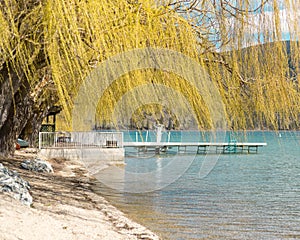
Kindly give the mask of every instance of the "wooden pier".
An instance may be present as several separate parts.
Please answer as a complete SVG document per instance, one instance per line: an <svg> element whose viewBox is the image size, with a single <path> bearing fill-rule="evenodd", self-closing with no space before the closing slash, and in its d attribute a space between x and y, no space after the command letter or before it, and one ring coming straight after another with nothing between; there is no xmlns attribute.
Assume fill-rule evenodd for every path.
<svg viewBox="0 0 300 240"><path fill-rule="evenodd" d="M199 142L123 142L123 147L132 147L137 148L139 152L143 152L154 151L158 154L162 152L166 152L169 149L173 148L177 148L179 153L183 153L187 151L187 147L193 147L197 148L197 154L218 153L226 154L227 153L257 153L259 147L267 146L267 143L254 143L232 142L223 143Z"/></svg>

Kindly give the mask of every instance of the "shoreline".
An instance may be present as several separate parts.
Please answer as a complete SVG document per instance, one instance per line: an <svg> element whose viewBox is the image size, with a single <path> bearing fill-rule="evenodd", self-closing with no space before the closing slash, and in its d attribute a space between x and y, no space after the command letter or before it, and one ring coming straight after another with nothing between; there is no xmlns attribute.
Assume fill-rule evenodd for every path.
<svg viewBox="0 0 300 240"><path fill-rule="evenodd" d="M78 162L62 159L51 159L47 161L53 166L54 173L41 173L28 171L20 168L20 163L25 159L30 159L37 156L34 154L26 153L22 151L16 151L16 154L10 158L0 158L3 165L11 170L17 171L22 178L30 183L31 187L30 192L33 198L33 204L29 207L23 205L18 201L4 194L0 194L0 223L2 227L0 235L1 239L9 240L18 239L30 240L39 239L100 239L142 239L155 240L160 238L156 234L125 216L125 214L112 205L102 196L95 193L92 188L95 184L95 180L90 176L85 168Z"/></svg>

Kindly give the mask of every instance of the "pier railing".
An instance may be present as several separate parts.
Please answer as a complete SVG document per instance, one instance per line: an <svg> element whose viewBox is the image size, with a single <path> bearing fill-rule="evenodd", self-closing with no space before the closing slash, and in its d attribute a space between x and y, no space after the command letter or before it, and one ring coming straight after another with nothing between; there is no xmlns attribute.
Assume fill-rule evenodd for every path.
<svg viewBox="0 0 300 240"><path fill-rule="evenodd" d="M92 132L39 132L39 149L52 148L123 148L123 132L98 132L94 131Z"/></svg>

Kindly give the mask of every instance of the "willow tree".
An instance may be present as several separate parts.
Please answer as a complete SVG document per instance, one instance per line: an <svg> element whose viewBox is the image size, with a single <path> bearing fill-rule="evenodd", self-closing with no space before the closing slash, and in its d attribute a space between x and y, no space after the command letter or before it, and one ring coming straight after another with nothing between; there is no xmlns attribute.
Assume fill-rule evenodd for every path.
<svg viewBox="0 0 300 240"><path fill-rule="evenodd" d="M293 43L291 47L292 54L288 55L280 40L283 31L281 15L282 5L290 12L284 20L289 23L289 32L292 38L298 40L297 14L292 10L297 8L293 2L289 0L269 3L264 1L253 6L247 1L236 1L232 3L224 0L212 1L208 0L180 1L157 1L151 0L139 1L119 0L121 1L39 0L26 1L2 0L0 14L0 28L2 35L0 42L0 88L0 152L7 154L13 152L15 139L24 128L34 120L39 124L51 105L59 99L59 103L64 109L64 121L71 127L73 105L79 90L85 80L99 65L117 54L139 48L159 48L170 49L183 54L198 62L210 75L211 83L217 86L226 110L227 126L238 128L271 127L276 128L278 115L285 126L290 127L292 121L299 116L299 95L297 75L291 73L290 63L297 73L299 60L298 43ZM119 122L111 117L111 109L120 98L127 92L146 83L167 84L183 94L194 106L199 128L207 128L212 127L209 121L209 113L202 98L196 97L194 93L183 80L171 73L152 69L141 69L126 74L115 81L105 93L106 97L97 109L100 121ZM264 44L271 41L275 44L246 51L242 48L257 44ZM87 95L86 103L96 100ZM155 107L146 105L146 109L156 111Z"/></svg>
<svg viewBox="0 0 300 240"><path fill-rule="evenodd" d="M47 115L47 111L52 104L58 100L55 92L53 92L53 83L51 75L51 68L47 60L47 54L44 49L46 40L44 37L44 29L43 18L41 14L43 8L40 1L1 1L0 22L1 39L0 40L0 153L8 154L13 152L15 145L16 139L24 128L31 126L36 126L31 131L32 134L36 134L38 125L40 127L42 119Z"/></svg>
<svg viewBox="0 0 300 240"><path fill-rule="evenodd" d="M254 128L259 129L263 128L274 129L282 128L284 129L299 128L299 106L299 68L300 60L299 41L299 29L298 18L299 1L295 0L280 1L274 0L248 1L211 1L191 0L177 1L160 1L171 7L184 16L197 34L200 54L211 70L211 75L215 76L226 106L229 119L228 126L232 128Z"/></svg>

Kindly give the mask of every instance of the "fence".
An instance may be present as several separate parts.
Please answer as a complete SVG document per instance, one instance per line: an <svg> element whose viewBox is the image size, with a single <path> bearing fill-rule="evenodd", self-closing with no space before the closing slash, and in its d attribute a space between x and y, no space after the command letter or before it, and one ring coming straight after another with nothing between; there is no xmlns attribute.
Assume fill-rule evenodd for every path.
<svg viewBox="0 0 300 240"><path fill-rule="evenodd" d="M123 148L123 132L98 132L93 132L39 132L39 149L52 148Z"/></svg>

